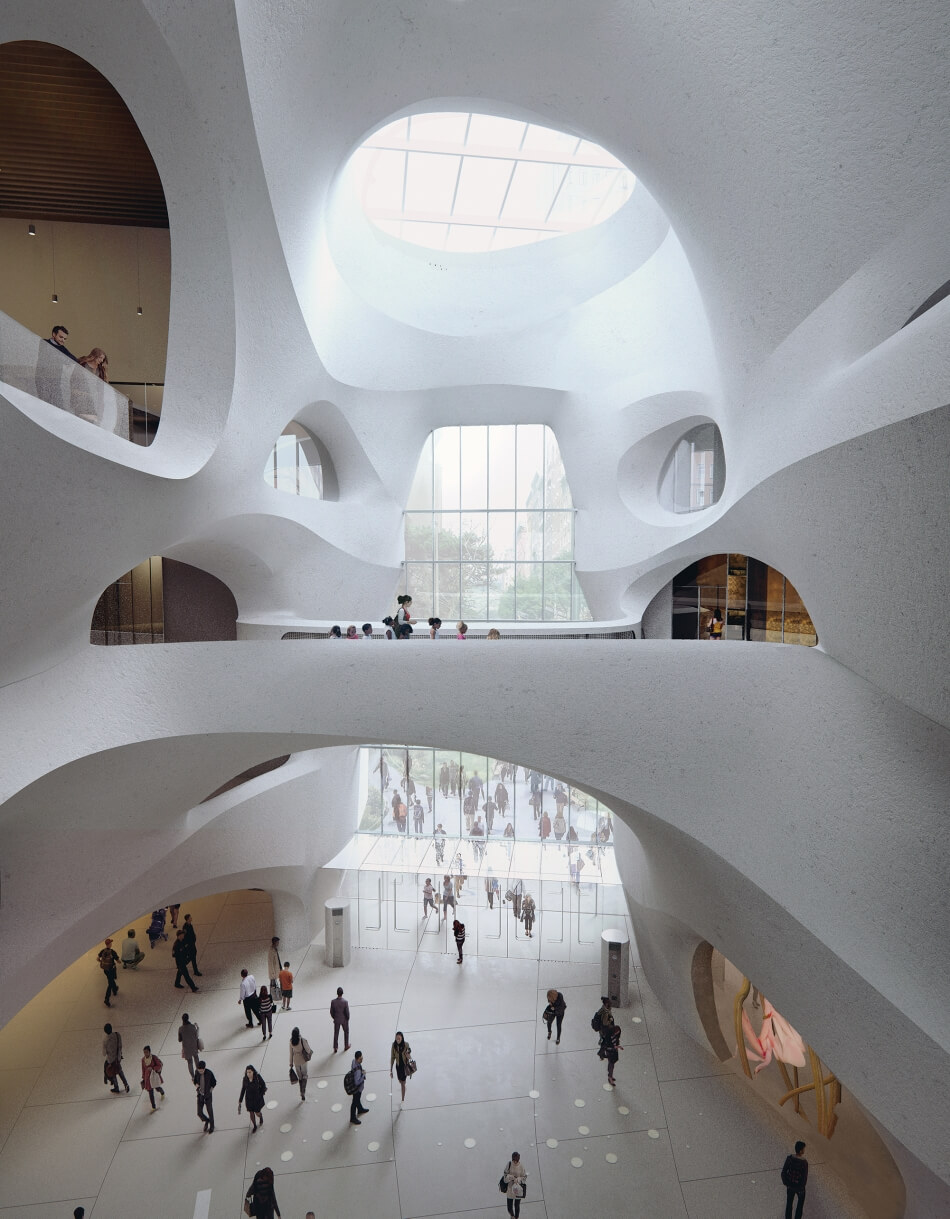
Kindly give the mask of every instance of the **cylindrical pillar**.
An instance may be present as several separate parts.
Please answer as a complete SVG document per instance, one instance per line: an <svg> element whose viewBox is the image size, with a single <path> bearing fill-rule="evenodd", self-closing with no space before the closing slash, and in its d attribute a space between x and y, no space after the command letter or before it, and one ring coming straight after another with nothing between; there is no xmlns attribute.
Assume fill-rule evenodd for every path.
<svg viewBox="0 0 950 1219"><path fill-rule="evenodd" d="M349 900L338 898L325 900L325 963L331 967L345 967L350 963L351 947L351 928L350 905Z"/></svg>
<svg viewBox="0 0 950 1219"><path fill-rule="evenodd" d="M602 932L602 950L601 954L602 976L601 986L603 995L607 996L614 1007L626 1007L629 1001L629 954L630 950L629 937L626 931L618 928L609 928Z"/></svg>

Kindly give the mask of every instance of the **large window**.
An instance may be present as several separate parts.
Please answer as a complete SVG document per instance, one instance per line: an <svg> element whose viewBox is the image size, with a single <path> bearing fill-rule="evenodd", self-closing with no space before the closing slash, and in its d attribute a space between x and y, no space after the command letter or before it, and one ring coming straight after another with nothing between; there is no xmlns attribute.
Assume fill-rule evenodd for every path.
<svg viewBox="0 0 950 1219"><path fill-rule="evenodd" d="M679 440L669 456L660 478L659 497L662 505L672 511L679 513L699 511L716 503L721 497L725 479L725 464L721 435L717 426L711 422L694 427Z"/></svg>
<svg viewBox="0 0 950 1219"><path fill-rule="evenodd" d="M492 425L439 428L426 441L411 491L405 517L405 588L414 598L414 612L423 618L435 613L445 621L551 621L590 620L590 613L574 572L574 509L554 432L544 425Z"/></svg>
<svg viewBox="0 0 950 1219"><path fill-rule="evenodd" d="M432 836L440 825L449 837L470 838L478 822L486 842L509 839L576 846L583 852L612 842L612 818L609 810L591 795L530 768L483 755L421 747L387 746L361 749L361 795L358 826L359 832Z"/></svg>
<svg viewBox="0 0 950 1219"><path fill-rule="evenodd" d="M364 212L379 228L406 241L437 250L475 252L505 249L588 228L608 218L626 202L635 187L635 176L605 149L577 136L518 120L475 113L444 112L414 115L394 121L373 134L352 157Z"/></svg>

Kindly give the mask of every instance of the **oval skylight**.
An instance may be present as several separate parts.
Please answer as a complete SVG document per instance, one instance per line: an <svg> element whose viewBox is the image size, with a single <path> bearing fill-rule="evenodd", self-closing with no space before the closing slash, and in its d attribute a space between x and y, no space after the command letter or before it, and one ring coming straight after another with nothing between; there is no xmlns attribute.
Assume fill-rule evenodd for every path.
<svg viewBox="0 0 950 1219"><path fill-rule="evenodd" d="M483 252L514 247L589 228L607 219L628 200L635 186L634 174L603 148L579 137L522 121L476 113L443 112L414 115L394 121L371 135L351 158L358 191L366 215L383 231L409 242L432 249L465 252Z"/></svg>

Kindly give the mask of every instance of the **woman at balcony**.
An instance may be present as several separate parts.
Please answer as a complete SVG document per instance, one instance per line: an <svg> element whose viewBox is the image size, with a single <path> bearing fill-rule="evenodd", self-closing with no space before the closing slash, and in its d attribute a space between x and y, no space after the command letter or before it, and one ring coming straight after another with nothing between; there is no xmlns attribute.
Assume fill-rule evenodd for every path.
<svg viewBox="0 0 950 1219"><path fill-rule="evenodd" d="M108 369L108 358L105 352L99 348L93 348L88 355L82 357L78 360L79 364L107 383L109 382Z"/></svg>

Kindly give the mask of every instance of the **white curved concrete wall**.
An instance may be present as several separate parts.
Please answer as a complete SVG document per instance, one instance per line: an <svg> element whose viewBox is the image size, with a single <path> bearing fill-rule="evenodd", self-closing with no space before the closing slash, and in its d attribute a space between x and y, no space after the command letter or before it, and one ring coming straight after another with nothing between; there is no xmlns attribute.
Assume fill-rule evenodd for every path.
<svg viewBox="0 0 950 1219"><path fill-rule="evenodd" d="M630 897L708 938L762 980L897 1141L918 1194L946 1207L947 1052L947 635L948 301L900 331L903 320L950 275L945 239L950 198L950 97L944 85L950 10L936 1L786 6L553 0L547 9L487 3L173 4L168 0L8 1L1 36L54 40L90 60L124 96L153 153L168 197L173 273L163 426L153 447L138 450L11 389L0 396L0 528L5 576L0 594L0 862L4 872L2 966L30 951L37 986L102 932L160 894L267 881L299 928L307 886L346 828L332 816L299 861L261 822L304 834L304 781L275 771L272 812L243 799L200 827L188 810L226 777L280 751L348 748L410 724L414 741L470 747L535 763L621 803L648 863L623 863ZM90 651L88 621L103 586L151 553L178 557L218 576L234 591L246 635L311 620L379 620L391 606L402 554L401 513L426 434L444 423L547 422L556 432L577 508L577 568L595 617L637 621L675 572L701 554L743 550L781 569L800 590L820 632L819 650L693 644L504 645L498 655L412 648L350 657L313 644L240 643ZM628 230L632 209L543 268L544 301L452 268L457 300L420 273L397 304L368 293L354 248L335 245L332 187L352 147L385 119L442 98L480 100L589 137L628 163L657 207L649 234ZM699 415L720 425L728 469L724 497L711 511L673 518L652 501L664 436ZM260 472L277 434L296 417L326 444L340 483L336 502L307 504L264 487ZM313 782L346 791L353 753L322 754ZM115 842L121 869L88 885L101 845ZM155 781L137 809L123 802L124 781L145 772ZM777 943L800 985L774 976ZM82 866L66 876L64 842ZM504 317L474 316L503 300Z"/></svg>

